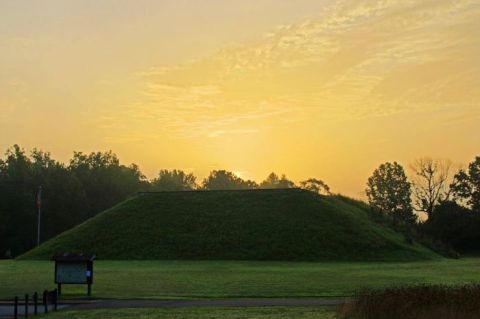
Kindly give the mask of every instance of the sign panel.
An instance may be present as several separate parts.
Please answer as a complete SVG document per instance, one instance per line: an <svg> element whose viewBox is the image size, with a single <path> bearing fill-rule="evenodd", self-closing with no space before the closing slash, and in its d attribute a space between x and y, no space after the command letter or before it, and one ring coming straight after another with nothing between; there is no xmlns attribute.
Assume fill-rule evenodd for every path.
<svg viewBox="0 0 480 319"><path fill-rule="evenodd" d="M57 283L74 284L83 284L87 283L87 278L89 274L86 263L57 263L56 280Z"/></svg>

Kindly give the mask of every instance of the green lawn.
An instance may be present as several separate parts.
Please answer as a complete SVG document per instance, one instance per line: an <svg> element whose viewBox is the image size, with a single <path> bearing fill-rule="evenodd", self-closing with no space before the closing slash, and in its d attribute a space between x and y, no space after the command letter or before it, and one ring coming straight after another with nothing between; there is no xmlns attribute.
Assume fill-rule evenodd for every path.
<svg viewBox="0 0 480 319"><path fill-rule="evenodd" d="M63 311L49 314L46 318L57 319L89 319L100 318L107 319L111 318L120 319L168 319L251 319L279 319L283 318L308 319L331 319L335 318L335 310L331 308L318 307L246 307L244 308L184 308L162 309L121 309L115 310L109 309L105 310L83 311Z"/></svg>
<svg viewBox="0 0 480 319"><path fill-rule="evenodd" d="M226 297L330 297L351 295L357 288L368 287L379 287L393 285L426 283L445 284L460 284L480 282L480 258L469 258L460 260L440 260L402 263L352 262L253 262L227 261L99 261L95 262L93 291L94 297L129 298L203 298ZM53 288L53 262L45 261L0 261L0 298L11 298L16 294L21 295L48 288ZM86 288L82 286L66 286L64 289L65 297L79 296L85 292Z"/></svg>

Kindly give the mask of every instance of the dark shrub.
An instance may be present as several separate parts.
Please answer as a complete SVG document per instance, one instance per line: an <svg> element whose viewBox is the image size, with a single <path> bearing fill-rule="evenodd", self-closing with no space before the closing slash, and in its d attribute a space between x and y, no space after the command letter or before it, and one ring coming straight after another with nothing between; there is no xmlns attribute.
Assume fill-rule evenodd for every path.
<svg viewBox="0 0 480 319"><path fill-rule="evenodd" d="M349 319L469 319L480 318L480 285L467 285L458 287L448 286L436 286L425 285L419 286L389 288L382 290L365 290L360 292L354 297L352 301L345 304L339 310L340 318Z"/></svg>

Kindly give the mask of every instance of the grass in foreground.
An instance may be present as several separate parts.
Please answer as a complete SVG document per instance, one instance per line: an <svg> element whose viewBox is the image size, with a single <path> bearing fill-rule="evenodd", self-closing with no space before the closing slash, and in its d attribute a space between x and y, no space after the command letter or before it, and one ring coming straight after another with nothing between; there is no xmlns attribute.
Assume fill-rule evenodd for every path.
<svg viewBox="0 0 480 319"><path fill-rule="evenodd" d="M335 310L331 308L321 307L246 307L244 308L181 308L159 309L121 309L115 310L111 309L87 311L63 311L50 314L45 318L58 319L92 319L97 318L108 319L112 318L119 319L203 319L283 319L281 318L290 319L331 319L335 318Z"/></svg>
<svg viewBox="0 0 480 319"><path fill-rule="evenodd" d="M321 196L308 191L296 189L273 190L166 192L136 197L121 203L78 226L42 244L19 258L24 259L47 259L59 252L92 252L102 259L117 260L280 260L286 261L325 260L364 261L368 260L407 261L440 258L435 253L418 244L409 245L403 235L372 221L365 206L339 196Z"/></svg>
<svg viewBox="0 0 480 319"><path fill-rule="evenodd" d="M480 258L472 258L457 260L443 260L402 263L354 262L247 262L223 261L96 261L94 268L93 298L217 298L240 297L331 297L352 295L357 289L417 284L438 284L459 285L480 282ZM53 262L41 261L0 261L0 299L9 299L14 296L54 287ZM64 298L85 296L86 286L63 286Z"/></svg>

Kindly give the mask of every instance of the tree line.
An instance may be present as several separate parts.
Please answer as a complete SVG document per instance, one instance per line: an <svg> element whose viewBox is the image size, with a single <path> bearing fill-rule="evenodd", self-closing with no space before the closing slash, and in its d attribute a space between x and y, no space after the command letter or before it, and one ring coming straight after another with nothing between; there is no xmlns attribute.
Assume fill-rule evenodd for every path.
<svg viewBox="0 0 480 319"><path fill-rule="evenodd" d="M150 183L150 190L155 191L177 191L202 190L230 190L253 189L273 189L294 188L298 187L321 194L330 194L330 189L328 185L320 179L312 178L300 182L298 186L283 174L280 176L273 172L268 175L265 180L259 184L251 180L245 180L239 177L232 172L224 170L213 170L199 185L195 176L191 173L188 174L181 170L160 170L158 177L154 178Z"/></svg>
<svg viewBox="0 0 480 319"><path fill-rule="evenodd" d="M156 178L149 180L142 174L137 165L133 164L127 166L120 163L118 157L110 151L89 153L75 152L67 164L54 160L49 152L34 149L29 153L15 144L5 152L4 158L0 160L0 258L16 256L34 247L36 243L37 214L35 196L38 186L42 187L41 205L42 215L41 240L44 241L94 216L98 213L139 192L152 191L218 190L268 188L292 188L297 186L284 175L271 174L259 184L250 180L245 180L226 170L214 170L199 184L195 175L179 170L160 170ZM319 179L312 178L301 182L299 187L320 193L330 194L329 186Z"/></svg>
<svg viewBox="0 0 480 319"><path fill-rule="evenodd" d="M73 157L65 164L53 159L50 153L34 149L28 154L17 144L6 150L4 158L0 160L0 258L18 255L35 246L37 218L34 198L38 186L42 186L42 242L78 224L138 192L157 191L222 190L288 188L298 187L320 194L331 195L330 188L322 179L312 178L302 181L297 185L284 175L270 174L260 183L243 179L226 170L214 170L200 182L193 174L178 170L161 170L154 179L148 180L135 164L123 165L113 152L73 153ZM476 157L466 168L455 171L451 162L424 158L419 159L410 165L411 180L407 176L403 167L397 162L381 164L367 180L366 194L373 218L378 222L384 223L406 234L407 238L417 239L425 244L450 248L460 251L480 250L480 157ZM426 220L418 220L419 211L426 215Z"/></svg>
<svg viewBox="0 0 480 319"><path fill-rule="evenodd" d="M392 227L422 241L432 248L438 248L443 251L448 250L464 252L480 252L480 157L476 157L465 169L453 170L453 165L449 161L426 158L417 159L410 167L413 176L411 182L407 177L404 168L396 162L388 162L380 165L368 180L366 190L366 194L371 208L377 215L383 217L383 221L388 220ZM418 220L418 216L415 212L420 212L426 215L427 220ZM432 240L439 244L444 247L438 247Z"/></svg>

